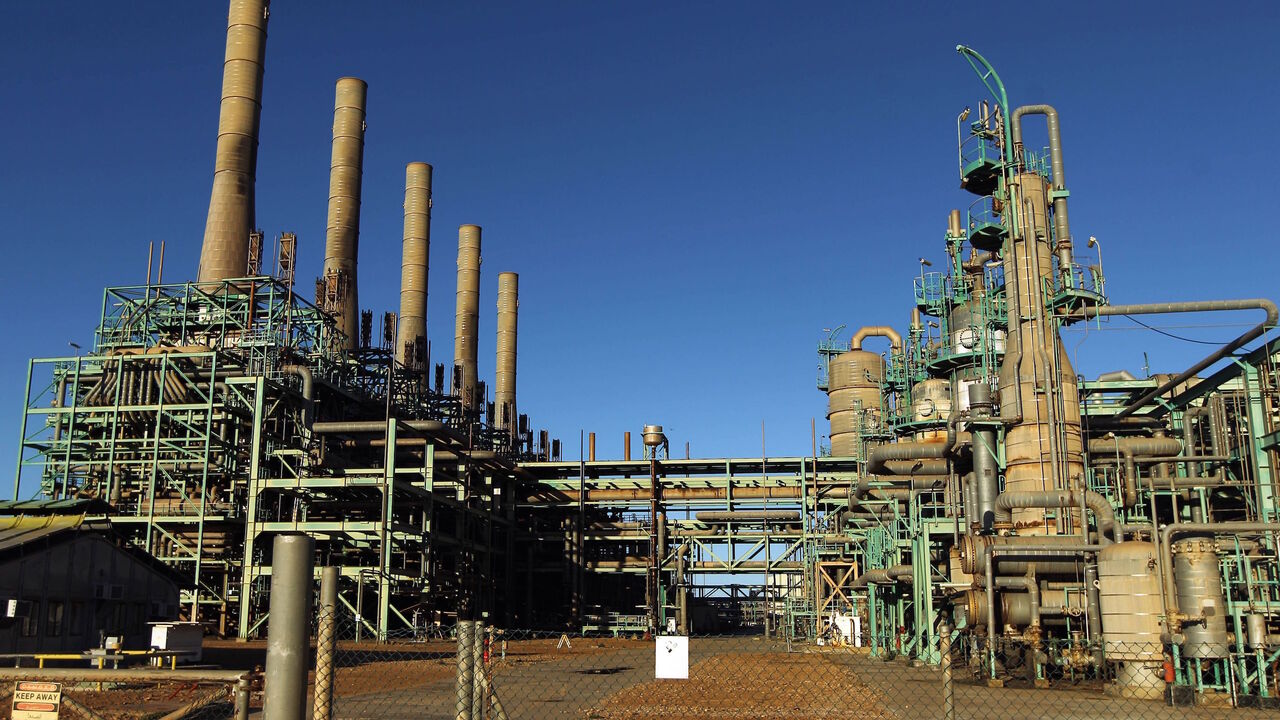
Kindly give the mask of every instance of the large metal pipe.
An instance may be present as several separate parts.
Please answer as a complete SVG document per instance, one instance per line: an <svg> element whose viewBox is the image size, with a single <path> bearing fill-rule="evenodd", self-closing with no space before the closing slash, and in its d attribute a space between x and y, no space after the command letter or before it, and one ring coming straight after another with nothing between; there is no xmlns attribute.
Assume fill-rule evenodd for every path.
<svg viewBox="0 0 1280 720"><path fill-rule="evenodd" d="M339 328L346 336L346 347L353 350L359 346L359 310L357 280L357 268L362 169L364 145L367 87L364 80L344 76L336 84L325 254L323 270L324 280L334 288L332 303L328 309L335 315Z"/></svg>
<svg viewBox="0 0 1280 720"><path fill-rule="evenodd" d="M888 584L896 582L902 582L908 584L912 584L914 577L914 572L911 565L902 564L880 569L867 570L856 578L853 583L854 588L865 587L869 584Z"/></svg>
<svg viewBox="0 0 1280 720"><path fill-rule="evenodd" d="M1072 241L1069 224L1065 183L1065 176L1059 117L1056 108L1046 104L1022 105L1011 112L1011 127L1012 137L1015 147L1022 144L1022 134L1021 121L1023 116L1030 114L1045 115L1049 137L1051 170L1052 178L1054 227L1056 242L1055 250L1059 263L1059 271L1065 278L1071 272L1072 256Z"/></svg>
<svg viewBox="0 0 1280 720"><path fill-rule="evenodd" d="M724 522L798 522L802 519L799 511L783 510L740 510L736 511L699 511L694 514L695 519L700 522L709 522L713 523Z"/></svg>
<svg viewBox="0 0 1280 720"><path fill-rule="evenodd" d="M969 516L968 523L979 522L984 533L993 533L996 499L999 493L999 464L997 452L995 427L983 425L974 429L972 434L973 476L974 487L972 493L975 516ZM990 418L993 413L993 407L990 386L983 381L969 386L969 394L971 410L976 418Z"/></svg>
<svg viewBox="0 0 1280 720"><path fill-rule="evenodd" d="M1075 314L1087 318L1106 316L1145 314L1164 314L1198 312L1211 312L1258 309L1266 313L1265 319L1181 373L1167 380L1159 386L1129 403L1112 417L1117 418L1128 417L1154 399L1189 380L1198 373L1261 335L1269 329L1275 327L1280 316L1280 312L1272 301L1260 298L1236 300L1202 301L1124 305L1107 305L1084 308Z"/></svg>
<svg viewBox="0 0 1280 720"><path fill-rule="evenodd" d="M309 668L309 627L315 545L311 536L291 533L278 535L274 539L272 549L270 598L263 715L269 720L293 720L305 717L307 676Z"/></svg>
<svg viewBox="0 0 1280 720"><path fill-rule="evenodd" d="M214 177L198 272L199 283L211 283L246 275L249 246L249 234L255 226L255 179L269 0L230 0Z"/></svg>
<svg viewBox="0 0 1280 720"><path fill-rule="evenodd" d="M398 363L407 367L426 368L425 353L420 352L419 346L425 344L427 299L428 295L432 166L424 162L411 162L406 167L405 194L403 208L403 236L400 302L395 351Z"/></svg>
<svg viewBox="0 0 1280 720"><path fill-rule="evenodd" d="M495 426L508 432L514 438L518 427L516 397L518 306L518 274L513 272L501 272L498 277L496 355L494 394L495 410L497 416Z"/></svg>
<svg viewBox="0 0 1280 720"><path fill-rule="evenodd" d="M1126 506L1137 504L1138 480L1137 464L1135 458L1139 455L1155 455L1159 456L1176 455L1182 451L1182 443L1173 438L1121 437L1091 439L1088 443L1088 450L1092 459L1107 455L1118 456L1123 459L1125 473L1124 482L1124 498Z"/></svg>
<svg viewBox="0 0 1280 720"><path fill-rule="evenodd" d="M861 350L863 341L869 337L883 337L890 340L892 352L900 352L904 344L900 334L890 326L867 326L858 330L850 339L850 350Z"/></svg>
<svg viewBox="0 0 1280 720"><path fill-rule="evenodd" d="M481 259L481 228L476 225L462 225L459 229L455 326L454 372L458 374L454 382L465 405L469 407L480 404L482 399L474 398L477 382L477 351L478 307Z"/></svg>
<svg viewBox="0 0 1280 720"><path fill-rule="evenodd" d="M956 444L957 437L956 424L960 415L953 414L949 420L947 434L943 440L925 441L901 442L878 446L871 449L868 454L867 471L871 474L884 474L889 471L889 463L895 461L916 461L945 459Z"/></svg>
<svg viewBox="0 0 1280 720"><path fill-rule="evenodd" d="M1094 513L1098 529L1099 541L1105 543L1105 535L1109 532L1117 536L1116 541L1121 540L1112 507L1105 497L1093 491L1084 491L1082 496L1078 491L1062 490L1058 491L1027 491L1002 493L996 500L994 507L996 520L1003 522L1010 522L1013 508L1076 508L1083 504Z"/></svg>

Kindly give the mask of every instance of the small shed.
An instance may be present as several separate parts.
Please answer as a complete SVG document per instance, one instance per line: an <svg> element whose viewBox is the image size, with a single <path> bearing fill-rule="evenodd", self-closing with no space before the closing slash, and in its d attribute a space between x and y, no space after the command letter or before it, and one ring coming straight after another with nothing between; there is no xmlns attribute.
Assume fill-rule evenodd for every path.
<svg viewBox="0 0 1280 720"><path fill-rule="evenodd" d="M151 641L151 622L175 620L178 614L179 588L173 572L111 532L109 523L85 521L84 516L54 515L42 516L19 515L0 518L0 653L33 653L78 652L98 647L104 636L122 637L125 649L147 649Z"/></svg>

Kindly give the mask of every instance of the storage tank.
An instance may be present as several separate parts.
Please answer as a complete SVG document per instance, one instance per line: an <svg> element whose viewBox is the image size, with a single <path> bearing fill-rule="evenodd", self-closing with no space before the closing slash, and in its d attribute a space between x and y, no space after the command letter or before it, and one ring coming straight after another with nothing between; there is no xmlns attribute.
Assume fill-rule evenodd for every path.
<svg viewBox="0 0 1280 720"><path fill-rule="evenodd" d="M828 371L828 385L831 452L833 456L841 457L856 456L859 452L859 430L879 428L881 415L881 387L885 373L885 361L881 355L863 350L849 350L831 359Z"/></svg>
<svg viewBox="0 0 1280 720"><path fill-rule="evenodd" d="M1220 568L1213 541L1208 538L1194 538L1176 542L1171 546L1174 562L1174 575L1178 608L1181 614L1195 616L1203 615L1203 621L1183 624L1182 631L1187 640L1181 650L1185 657L1202 659L1226 657L1228 653L1229 642Z"/></svg>
<svg viewBox="0 0 1280 720"><path fill-rule="evenodd" d="M936 428L915 433L916 441L942 440L946 434L945 425L952 412L952 385L950 381L938 378L929 378L913 385L911 392L911 419L913 423L934 424Z"/></svg>
<svg viewBox="0 0 1280 720"><path fill-rule="evenodd" d="M1114 688L1117 694L1133 697L1160 698L1165 686L1157 672L1163 660L1163 645L1160 639L1163 611L1156 550L1151 542L1129 541L1106 546L1098 555L1099 598L1105 654L1108 660L1119 661Z"/></svg>

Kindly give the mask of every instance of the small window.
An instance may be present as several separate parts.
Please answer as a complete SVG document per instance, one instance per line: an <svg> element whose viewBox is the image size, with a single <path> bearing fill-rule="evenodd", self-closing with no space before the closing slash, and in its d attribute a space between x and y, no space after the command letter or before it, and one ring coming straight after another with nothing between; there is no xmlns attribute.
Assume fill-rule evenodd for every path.
<svg viewBox="0 0 1280 720"><path fill-rule="evenodd" d="M46 623L46 635L50 637L60 637L63 633L64 610L65 604L63 601L57 601L51 600L47 602Z"/></svg>
<svg viewBox="0 0 1280 720"><path fill-rule="evenodd" d="M80 601L74 601L69 604L67 623L69 634L74 636L84 634L85 630L83 626L84 616L85 618L83 609L84 603Z"/></svg>
<svg viewBox="0 0 1280 720"><path fill-rule="evenodd" d="M39 613L40 605L38 601L32 601L30 605L29 611L22 619L22 635L25 637L33 637L37 635L39 626L40 618Z"/></svg>

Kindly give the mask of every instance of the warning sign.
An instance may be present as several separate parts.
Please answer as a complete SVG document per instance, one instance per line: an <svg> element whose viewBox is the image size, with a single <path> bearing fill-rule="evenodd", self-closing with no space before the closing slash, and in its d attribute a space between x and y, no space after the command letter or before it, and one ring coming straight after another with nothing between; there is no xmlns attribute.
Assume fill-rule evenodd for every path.
<svg viewBox="0 0 1280 720"><path fill-rule="evenodd" d="M60 683L29 681L17 681L13 695L12 714L13 720L57 720L63 687Z"/></svg>

